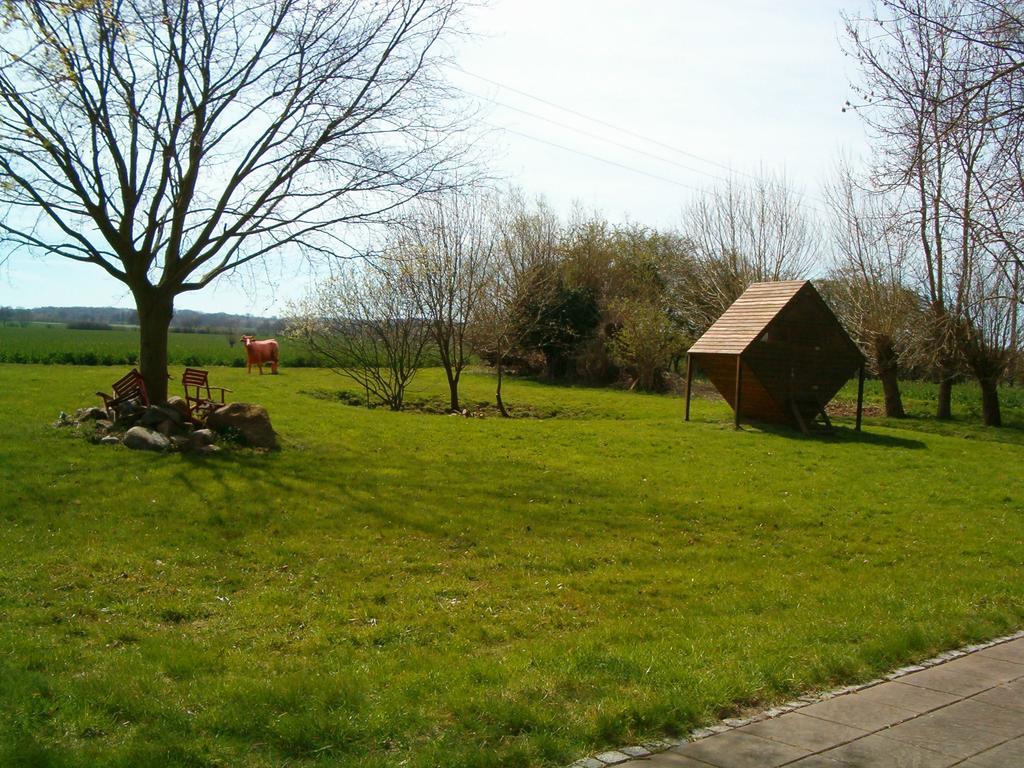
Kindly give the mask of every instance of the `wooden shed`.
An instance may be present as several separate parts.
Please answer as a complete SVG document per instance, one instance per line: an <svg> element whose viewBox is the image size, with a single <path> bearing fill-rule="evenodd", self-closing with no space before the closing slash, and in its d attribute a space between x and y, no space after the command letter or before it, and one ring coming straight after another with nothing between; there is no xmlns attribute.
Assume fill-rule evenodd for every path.
<svg viewBox="0 0 1024 768"><path fill-rule="evenodd" d="M858 375L856 429L861 426L865 358L810 281L784 281L752 284L690 349L687 355L685 419L689 420L692 377L695 364L700 368L733 409L736 427L742 418L793 425L804 431L820 416L831 427L825 407L852 375Z"/></svg>

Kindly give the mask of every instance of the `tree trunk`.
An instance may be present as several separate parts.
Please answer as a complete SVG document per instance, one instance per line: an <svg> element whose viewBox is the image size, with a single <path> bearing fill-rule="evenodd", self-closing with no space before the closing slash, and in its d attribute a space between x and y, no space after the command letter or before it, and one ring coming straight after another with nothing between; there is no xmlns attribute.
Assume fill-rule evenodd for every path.
<svg viewBox="0 0 1024 768"><path fill-rule="evenodd" d="M460 412L459 391L458 393L460 375L451 371L447 366L445 369L450 391L450 410L453 412Z"/></svg>
<svg viewBox="0 0 1024 768"><path fill-rule="evenodd" d="M874 347L875 361L883 388L885 403L886 416L892 418L905 418L906 414L902 401L898 380L898 358L892 338L882 333L874 337Z"/></svg>
<svg viewBox="0 0 1024 768"><path fill-rule="evenodd" d="M134 292L139 317L140 329L140 371L144 379L150 403L159 404L166 402L168 394L168 339L169 327L173 314L173 296L167 297L152 291L142 292Z"/></svg>
<svg viewBox="0 0 1024 768"><path fill-rule="evenodd" d="M986 377L979 380L982 396L982 413L985 426L1002 427L998 388L998 377Z"/></svg>
<svg viewBox="0 0 1024 768"><path fill-rule="evenodd" d="M938 419L952 419L951 400L953 381L953 373L944 366L940 368L940 379L938 389L938 399L936 413Z"/></svg>
<svg viewBox="0 0 1024 768"><path fill-rule="evenodd" d="M942 301L934 301L931 306L932 320L932 342L936 355L938 374L938 396L936 410L936 419L952 419L951 403L953 382L956 374L956 367L953 352L954 343L959 341L955 332L955 325ZM959 344L955 344L957 350L961 349Z"/></svg>
<svg viewBox="0 0 1024 768"><path fill-rule="evenodd" d="M502 416L508 418L509 414L505 407L502 397L503 367L503 363L499 360L497 367L496 404Z"/></svg>

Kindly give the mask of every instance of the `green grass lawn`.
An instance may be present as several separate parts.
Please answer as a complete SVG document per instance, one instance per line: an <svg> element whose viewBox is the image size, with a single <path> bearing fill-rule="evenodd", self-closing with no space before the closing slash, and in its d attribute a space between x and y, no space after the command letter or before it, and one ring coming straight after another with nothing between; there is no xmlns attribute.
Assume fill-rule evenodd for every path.
<svg viewBox="0 0 1024 768"><path fill-rule="evenodd" d="M742 708L787 699L800 691L868 679L885 669L1024 625L1024 473L1019 430L990 431L964 421L938 429L924 417L895 428L871 418L859 437L842 420L834 436L808 438L783 430L733 429L724 403L698 399L685 425L679 398L509 381L506 401L560 415L549 419L473 419L363 409L306 394L347 386L327 370L284 368L277 378L215 368L211 380L268 407L285 449L271 454L232 449L208 458L152 455L99 445L49 425L60 411L87 404L122 371L108 368L0 365L0 468L0 766L558 766L594 750L680 732ZM431 370L418 379L416 397L443 397L443 376ZM466 380L467 401L490 399L493 379L480 373Z"/></svg>

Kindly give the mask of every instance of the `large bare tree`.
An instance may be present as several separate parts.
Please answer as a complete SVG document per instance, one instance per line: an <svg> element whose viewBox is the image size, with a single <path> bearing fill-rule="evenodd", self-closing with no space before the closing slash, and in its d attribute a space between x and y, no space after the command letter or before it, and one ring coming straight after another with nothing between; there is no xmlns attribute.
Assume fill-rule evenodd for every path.
<svg viewBox="0 0 1024 768"><path fill-rule="evenodd" d="M384 0L380 2L300 0L12 0L0 10L4 27L0 42L0 233L8 246L95 265L130 288L140 315L142 372L154 401L166 398L167 333L176 295L202 289L229 272L276 251L288 254L332 254L343 248L341 227L377 217L419 194L443 188L460 157L443 79L437 74L442 40L454 27L458 0Z"/></svg>
<svg viewBox="0 0 1024 768"><path fill-rule="evenodd" d="M834 256L827 286L829 300L864 353L882 383L886 415L895 418L905 417L898 377L901 360L917 342L913 330L918 327L919 301L917 294L904 283L909 267L912 236L884 193L861 185L848 161L840 161L824 192L829 212L828 221Z"/></svg>
<svg viewBox="0 0 1024 768"><path fill-rule="evenodd" d="M1016 4L983 0L881 0L866 19L847 17L847 37L861 70L856 108L871 129L876 145L875 181L904 198L903 215L917 233L920 282L931 309L932 347L939 379L938 418L950 417L952 384L965 363L982 384L985 423L999 425L997 385L1008 359L1002 330L1011 326L1007 321L992 322L994 317L1012 317L1018 300L996 286L1006 285L1007 265L1019 260L1021 210L1020 177L1012 171L1020 149L1020 67L1013 61L1015 46L1005 44L1021 34L1020 22L999 10Z"/></svg>

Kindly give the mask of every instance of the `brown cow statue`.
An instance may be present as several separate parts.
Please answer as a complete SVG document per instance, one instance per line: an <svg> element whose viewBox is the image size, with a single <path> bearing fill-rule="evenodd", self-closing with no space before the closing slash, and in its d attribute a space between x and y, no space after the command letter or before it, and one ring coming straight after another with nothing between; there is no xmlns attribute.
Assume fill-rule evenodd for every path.
<svg viewBox="0 0 1024 768"><path fill-rule="evenodd" d="M257 365L261 376L263 372L263 364L269 362L274 375L278 373L279 353L278 343L273 339L256 341L254 336L244 335L240 338L246 348L248 367L247 372L251 373L252 365Z"/></svg>

